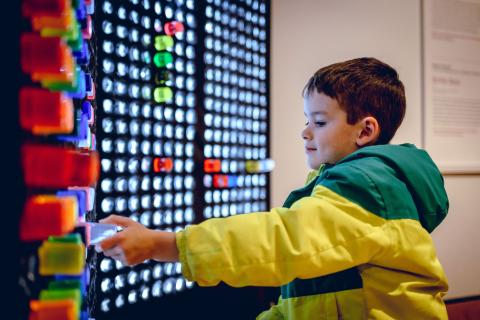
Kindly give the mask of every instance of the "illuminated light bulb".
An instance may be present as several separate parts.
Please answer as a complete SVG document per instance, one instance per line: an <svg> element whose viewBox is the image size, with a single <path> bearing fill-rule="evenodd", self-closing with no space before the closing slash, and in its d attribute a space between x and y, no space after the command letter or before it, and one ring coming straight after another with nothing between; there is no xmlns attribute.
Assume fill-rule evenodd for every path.
<svg viewBox="0 0 480 320"><path fill-rule="evenodd" d="M132 286L136 285L138 282L138 273L133 270L129 272L127 276L127 282Z"/></svg>
<svg viewBox="0 0 480 320"><path fill-rule="evenodd" d="M110 74L114 72L115 68L115 66L113 62L109 59L104 59L102 62L102 66L105 73Z"/></svg>
<svg viewBox="0 0 480 320"><path fill-rule="evenodd" d="M125 286L126 278L124 274L120 274L120 275L115 276L114 281L115 289L118 290L122 289Z"/></svg>
<svg viewBox="0 0 480 320"><path fill-rule="evenodd" d="M151 98L151 87L148 85L143 85L141 89L141 94L143 99L148 100L152 99Z"/></svg>
<svg viewBox="0 0 480 320"><path fill-rule="evenodd" d="M139 161L137 159L133 158L132 158L130 159L129 160L127 166L129 172L132 173L136 173L138 171L139 165Z"/></svg>
<svg viewBox="0 0 480 320"><path fill-rule="evenodd" d="M139 85L135 84L131 84L128 89L129 96L132 98L138 98L140 94L140 89Z"/></svg>
<svg viewBox="0 0 480 320"><path fill-rule="evenodd" d="M143 33L141 40L142 40L142 44L146 47L149 47L151 43L152 39L151 41L151 35L146 33L144 35Z"/></svg>
<svg viewBox="0 0 480 320"><path fill-rule="evenodd" d="M162 145L161 141L155 141L153 144L153 154L158 156L162 155ZM155 124L154 127L154 135L155 137L159 137L160 136L156 134L157 130L156 129L158 124Z"/></svg>
<svg viewBox="0 0 480 320"><path fill-rule="evenodd" d="M147 157L146 157L141 160L141 168L142 172L146 173L150 172L151 164L151 158Z"/></svg>
<svg viewBox="0 0 480 320"><path fill-rule="evenodd" d="M192 93L188 93L186 99L187 106L191 108L195 107L196 99L194 94Z"/></svg>
<svg viewBox="0 0 480 320"><path fill-rule="evenodd" d="M131 10L129 14L129 18L134 24L138 24L139 22L139 15L137 11L133 10Z"/></svg>
<svg viewBox="0 0 480 320"><path fill-rule="evenodd" d="M152 287L152 296L156 297L160 297L162 294L162 282L163 281L159 280L155 282Z"/></svg>
<svg viewBox="0 0 480 320"><path fill-rule="evenodd" d="M150 189L150 178L149 176L145 176L142 178L141 185L141 189L144 191L149 191ZM141 199L141 204L143 208L150 208L150 206L151 200L149 195L143 195Z"/></svg>
<svg viewBox="0 0 480 320"><path fill-rule="evenodd" d="M174 198L173 203L174 203L176 207L179 207L183 205L183 198L181 193L176 193Z"/></svg>
<svg viewBox="0 0 480 320"><path fill-rule="evenodd" d="M163 107L161 106L155 106L153 110L153 117L157 120L162 120L163 118Z"/></svg>
<svg viewBox="0 0 480 320"><path fill-rule="evenodd" d="M103 199L101 203L101 208L102 212L107 213L109 213L113 211L114 207L114 203L113 199L108 197L108 198Z"/></svg>
<svg viewBox="0 0 480 320"><path fill-rule="evenodd" d="M237 209L236 205L230 205L229 209L230 215L236 215L237 213Z"/></svg>
<svg viewBox="0 0 480 320"><path fill-rule="evenodd" d="M123 7L119 7L118 11L117 12L117 16L120 17L118 18L123 20L126 19L126 9Z"/></svg>
<svg viewBox="0 0 480 320"><path fill-rule="evenodd" d="M121 177L117 178L116 178L114 182L114 187L115 191L120 192L125 192L127 189L127 182L125 178Z"/></svg>
<svg viewBox="0 0 480 320"><path fill-rule="evenodd" d="M143 0L142 3L143 7L147 12L150 8L150 1L148 0Z"/></svg>
<svg viewBox="0 0 480 320"><path fill-rule="evenodd" d="M133 28L133 29L130 30L130 32L129 37L130 41L134 42L138 42L139 40L140 34L138 30Z"/></svg>
<svg viewBox="0 0 480 320"><path fill-rule="evenodd" d="M111 307L111 300L107 298L108 299L105 299L101 302L100 307L101 310L106 313L110 311Z"/></svg>
<svg viewBox="0 0 480 320"><path fill-rule="evenodd" d="M163 221L161 212L160 211L156 211L153 213L152 220L152 224L155 226L159 226L161 225Z"/></svg>
<svg viewBox="0 0 480 320"><path fill-rule="evenodd" d="M152 127L151 122L147 121L148 122L144 122L141 127L141 131L143 135L143 136L148 137L151 135Z"/></svg>
<svg viewBox="0 0 480 320"><path fill-rule="evenodd" d="M116 29L116 33L119 38L123 39L127 37L128 35L128 30L125 26L119 25L117 25Z"/></svg>
<svg viewBox="0 0 480 320"><path fill-rule="evenodd" d="M151 216L151 212L147 211L148 212L145 212L140 215L139 222L145 226L148 227L150 226ZM145 194L142 198L142 202L144 201L143 197L145 197ZM148 195L146 195L147 196L148 198ZM143 208L143 205L142 206Z"/></svg>
<svg viewBox="0 0 480 320"><path fill-rule="evenodd" d="M219 210L221 210L220 206L217 206L217 205L213 207L213 217L217 218L221 216L221 211Z"/></svg>
<svg viewBox="0 0 480 320"><path fill-rule="evenodd" d="M183 67L185 67L185 63L183 59L179 58L177 58L175 62L175 70L180 73L183 73L185 68Z"/></svg>
<svg viewBox="0 0 480 320"><path fill-rule="evenodd" d="M140 295L143 300L148 300L150 293L149 288L145 286L142 286L140 289Z"/></svg>
<svg viewBox="0 0 480 320"><path fill-rule="evenodd" d="M230 195L229 190L223 190L221 194L221 198L223 202L227 202L229 201L229 197Z"/></svg>
<svg viewBox="0 0 480 320"><path fill-rule="evenodd" d="M119 212L123 212L124 211L127 209L127 201L126 199L122 197L117 197L119 198L115 199L115 211Z"/></svg>
<svg viewBox="0 0 480 320"><path fill-rule="evenodd" d="M191 159L186 159L185 162L185 170L188 174L189 173L193 172L194 166L194 161Z"/></svg>
<svg viewBox="0 0 480 320"><path fill-rule="evenodd" d="M101 260L100 265L100 270L105 273L109 272L109 271L113 270L114 265L112 259L108 258L105 258Z"/></svg>
<svg viewBox="0 0 480 320"><path fill-rule="evenodd" d="M113 88L113 82L110 78L106 77L102 79L102 87L104 91L108 93L112 92Z"/></svg>
<svg viewBox="0 0 480 320"><path fill-rule="evenodd" d="M183 211L180 209L176 209L174 213L174 219L175 223L180 224L184 222L183 217Z"/></svg>
<svg viewBox="0 0 480 320"><path fill-rule="evenodd" d="M185 114L183 110L181 109L177 109L175 112L175 119L176 121L182 123L180 122L184 122L185 118Z"/></svg>
<svg viewBox="0 0 480 320"><path fill-rule="evenodd" d="M112 2L106 1L104 3L103 1L102 8L103 12L107 14L112 14L113 12L113 7L111 3Z"/></svg>
<svg viewBox="0 0 480 320"><path fill-rule="evenodd" d="M105 158L101 160L101 166L102 172L109 172L111 169L112 160L108 159ZM101 142L103 143L105 140Z"/></svg>
<svg viewBox="0 0 480 320"><path fill-rule="evenodd" d="M194 74L196 69L195 68L195 64L191 61L187 61L186 66L186 70L187 74L192 75Z"/></svg>
<svg viewBox="0 0 480 320"><path fill-rule="evenodd" d="M105 34L109 34L113 33L113 27L112 23L107 20L106 20L102 22L102 29Z"/></svg>
<svg viewBox="0 0 480 320"><path fill-rule="evenodd" d="M173 145L171 141L166 141L164 144L164 154L167 156L171 156L173 153Z"/></svg>
<svg viewBox="0 0 480 320"><path fill-rule="evenodd" d="M206 191L204 195L204 198L205 202L209 204L213 202L213 195L212 191ZM206 180L204 177L204 181Z"/></svg>
<svg viewBox="0 0 480 320"><path fill-rule="evenodd" d="M164 213L164 223L169 225L172 224L173 220L172 222L172 214L171 210L165 210ZM171 198L171 194L167 194L170 195L170 200ZM171 199L169 202L171 203Z"/></svg>
<svg viewBox="0 0 480 320"><path fill-rule="evenodd" d="M133 304L137 302L137 292L135 290L131 290L128 294L127 299L130 304Z"/></svg>
<svg viewBox="0 0 480 320"><path fill-rule="evenodd" d="M127 86L124 82L118 81L114 81L114 86L113 90L115 94L122 96L126 94L127 92ZM124 73L123 75L125 75Z"/></svg>
<svg viewBox="0 0 480 320"><path fill-rule="evenodd" d="M183 291L185 288L185 280L182 278L177 278L176 282L175 283L175 290L178 292Z"/></svg>
<svg viewBox="0 0 480 320"><path fill-rule="evenodd" d="M162 177L158 176L155 176L153 179L153 186L154 190L160 191L161 189L162 191Z"/></svg>
<svg viewBox="0 0 480 320"><path fill-rule="evenodd" d="M138 177L134 176L132 177L130 177L128 183L128 188L131 193L136 193L138 191L139 185L139 181Z"/></svg>
<svg viewBox="0 0 480 320"><path fill-rule="evenodd" d="M116 269L119 270L123 269L124 267L123 263L121 261L117 260L115 260Z"/></svg>
<svg viewBox="0 0 480 320"><path fill-rule="evenodd" d="M153 170L155 173L162 172L171 172L173 168L173 162L171 158L154 158L153 163Z"/></svg>
<svg viewBox="0 0 480 320"><path fill-rule="evenodd" d="M139 204L140 204L139 200L137 196L131 196L128 201L128 208L132 211L137 211L139 208Z"/></svg>
<svg viewBox="0 0 480 320"><path fill-rule="evenodd" d="M163 283L163 288L162 288L164 293L166 294L170 294L174 292L175 288L175 279L171 278L167 278Z"/></svg>
<svg viewBox="0 0 480 320"><path fill-rule="evenodd" d="M189 191L188 190L185 194L184 199L185 204L188 206L192 205L193 203L193 193Z"/></svg>
<svg viewBox="0 0 480 320"><path fill-rule="evenodd" d="M205 207L204 210L203 214L206 219L208 219L212 217L212 207L208 206L209 207Z"/></svg>
<svg viewBox="0 0 480 320"><path fill-rule="evenodd" d="M145 29L149 30L151 26L151 21L149 17L147 16L143 16L141 20L141 24Z"/></svg>
<svg viewBox="0 0 480 320"><path fill-rule="evenodd" d="M163 269L161 264L158 264L153 267L152 275L154 279L158 279L162 277L163 273Z"/></svg>
<svg viewBox="0 0 480 320"><path fill-rule="evenodd" d="M173 96L173 92L171 88L169 87L158 87L154 89L154 100L158 103L162 103L171 100Z"/></svg>
<svg viewBox="0 0 480 320"><path fill-rule="evenodd" d="M118 308L123 307L125 303L125 300L123 294L119 294L115 300L115 306Z"/></svg>
<svg viewBox="0 0 480 320"><path fill-rule="evenodd" d="M153 197L153 207L158 209L159 208L161 207L162 198L160 194L154 194Z"/></svg>
<svg viewBox="0 0 480 320"><path fill-rule="evenodd" d="M159 35L154 38L154 46L157 51L161 51L168 50L172 48L174 44L174 41L172 37L167 35Z"/></svg>

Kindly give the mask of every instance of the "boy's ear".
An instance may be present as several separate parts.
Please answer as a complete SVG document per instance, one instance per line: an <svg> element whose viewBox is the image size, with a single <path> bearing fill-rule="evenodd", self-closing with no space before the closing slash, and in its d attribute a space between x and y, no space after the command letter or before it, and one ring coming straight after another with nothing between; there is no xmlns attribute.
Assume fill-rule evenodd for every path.
<svg viewBox="0 0 480 320"><path fill-rule="evenodd" d="M359 132L356 141L357 147L361 147L374 144L378 138L380 133L380 128L377 120L374 117L368 116L358 121L359 128Z"/></svg>

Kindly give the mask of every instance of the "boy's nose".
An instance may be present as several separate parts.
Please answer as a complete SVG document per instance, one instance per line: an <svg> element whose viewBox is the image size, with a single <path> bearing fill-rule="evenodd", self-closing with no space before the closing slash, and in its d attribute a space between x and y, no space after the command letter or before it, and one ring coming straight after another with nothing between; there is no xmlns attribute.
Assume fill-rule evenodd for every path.
<svg viewBox="0 0 480 320"><path fill-rule="evenodd" d="M309 130L307 129L309 128L304 128L301 132L301 136L303 140L311 140L311 134Z"/></svg>

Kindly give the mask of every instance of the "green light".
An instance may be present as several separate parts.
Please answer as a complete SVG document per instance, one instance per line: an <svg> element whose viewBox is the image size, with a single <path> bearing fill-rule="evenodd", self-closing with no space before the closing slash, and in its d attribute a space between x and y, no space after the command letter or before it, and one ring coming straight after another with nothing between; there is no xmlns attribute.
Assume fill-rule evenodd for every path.
<svg viewBox="0 0 480 320"><path fill-rule="evenodd" d="M173 97L173 92L171 88L169 87L156 87L154 91L154 100L158 103L162 103L171 100Z"/></svg>
<svg viewBox="0 0 480 320"><path fill-rule="evenodd" d="M153 60L155 65L159 68L165 67L173 62L173 57L171 53L167 52L159 52L155 54Z"/></svg>
<svg viewBox="0 0 480 320"><path fill-rule="evenodd" d="M159 51L161 51L169 49L173 47L174 43L174 41L172 37L171 36L161 35L155 37L155 41L154 45L156 50Z"/></svg>

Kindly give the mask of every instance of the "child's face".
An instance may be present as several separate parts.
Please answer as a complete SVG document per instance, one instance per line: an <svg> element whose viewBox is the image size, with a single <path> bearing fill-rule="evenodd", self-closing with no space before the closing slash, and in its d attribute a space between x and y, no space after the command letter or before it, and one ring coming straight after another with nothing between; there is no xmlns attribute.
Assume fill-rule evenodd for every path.
<svg viewBox="0 0 480 320"><path fill-rule="evenodd" d="M302 137L304 140L308 165L315 170L319 168L321 164L333 164L358 149L356 142L361 129L359 124L355 124L351 125L347 123L347 113L340 108L337 101L322 93L314 92L304 98L304 111L306 118L306 126L302 133Z"/></svg>

